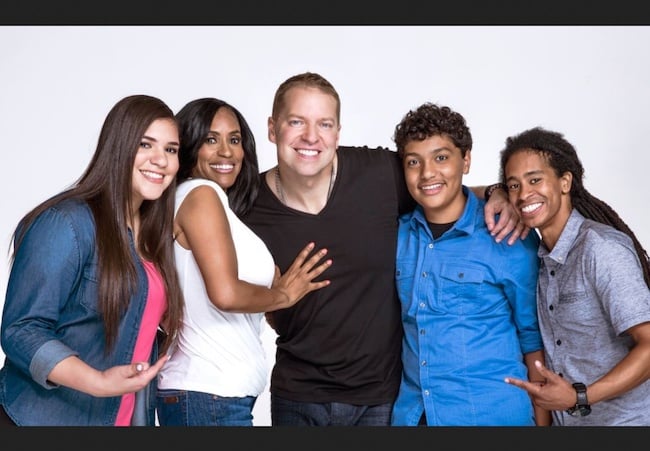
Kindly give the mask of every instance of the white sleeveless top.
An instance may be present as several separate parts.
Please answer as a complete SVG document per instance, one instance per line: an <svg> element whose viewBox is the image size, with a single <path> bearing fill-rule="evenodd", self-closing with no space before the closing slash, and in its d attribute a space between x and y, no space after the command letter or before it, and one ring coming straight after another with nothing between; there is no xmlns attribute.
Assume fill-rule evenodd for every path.
<svg viewBox="0 0 650 451"><path fill-rule="evenodd" d="M230 397L257 396L264 390L270 368L260 336L263 313L248 314L223 312L214 306L209 300L199 268L192 253L174 242L177 269L185 299L184 320L172 357L165 365L159 374L158 388L196 391ZM217 184L207 179L190 179L177 186L175 209L176 213L189 191L204 184L210 186L217 192L226 212L237 256L239 279L255 284L270 287L274 276L274 261L264 242L243 223L230 208L226 192Z"/></svg>

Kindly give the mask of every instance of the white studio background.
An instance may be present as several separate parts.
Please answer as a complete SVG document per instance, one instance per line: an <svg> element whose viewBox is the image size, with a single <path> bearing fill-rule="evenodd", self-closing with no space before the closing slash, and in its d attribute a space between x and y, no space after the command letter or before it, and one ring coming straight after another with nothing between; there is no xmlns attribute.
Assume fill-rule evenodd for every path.
<svg viewBox="0 0 650 451"><path fill-rule="evenodd" d="M246 117L256 136L261 170L276 164L275 148L267 139L266 124L276 87L289 76L304 71L319 72L333 83L342 98L341 144L393 147L392 132L404 113L427 100L448 105L465 116L474 138L471 172L464 181L470 185L483 185L497 181L499 152L506 137L537 125L560 131L576 147L586 169L585 187L616 209L647 250L650 246L650 217L647 213L647 176L650 160L647 138L650 127L650 27L584 26L201 26L0 26L0 134L2 141L0 191L3 195L0 229L0 288L3 306L9 271L9 239L19 218L38 203L66 187L79 177L91 158L103 121L110 108L123 96L142 93L161 97L176 112L187 102L198 97L219 97L235 105ZM254 409L256 426L270 425L268 386ZM274 333L267 327L264 337L270 369L274 360Z"/></svg>

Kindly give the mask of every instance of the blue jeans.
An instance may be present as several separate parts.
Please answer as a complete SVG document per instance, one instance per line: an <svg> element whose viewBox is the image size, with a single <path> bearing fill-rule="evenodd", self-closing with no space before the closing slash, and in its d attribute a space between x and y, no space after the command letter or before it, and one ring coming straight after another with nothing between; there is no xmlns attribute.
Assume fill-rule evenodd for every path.
<svg viewBox="0 0 650 451"><path fill-rule="evenodd" d="M223 397L201 392L177 390L159 390L157 396L157 413L160 426L253 426L252 419L252 410L257 398L252 396L242 397Z"/></svg>
<svg viewBox="0 0 650 451"><path fill-rule="evenodd" d="M392 403L369 406L365 405L356 405L336 402L318 403L293 401L271 394L271 417L273 426L390 426Z"/></svg>

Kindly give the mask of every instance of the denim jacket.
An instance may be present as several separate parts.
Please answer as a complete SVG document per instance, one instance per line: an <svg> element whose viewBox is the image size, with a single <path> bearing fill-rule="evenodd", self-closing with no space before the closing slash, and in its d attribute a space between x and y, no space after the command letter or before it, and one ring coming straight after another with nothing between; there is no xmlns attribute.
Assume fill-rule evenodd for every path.
<svg viewBox="0 0 650 451"><path fill-rule="evenodd" d="M121 318L114 348L110 353L105 353L104 329L98 306L98 276L94 218L88 204L78 200L67 200L43 212L28 229L16 254L10 274L4 306L1 330L1 344L6 357L4 365L0 372L0 402L13 421L19 425L112 426L116 419L121 397L94 397L88 394L49 382L47 376L56 364L74 354L100 372L112 366L130 364L146 301L148 286L145 270L136 253L131 233L131 246L138 276L137 286L128 308ZM147 423L154 426L155 396L151 396L155 387L148 386ZM156 360L158 350L154 343L151 361Z"/></svg>

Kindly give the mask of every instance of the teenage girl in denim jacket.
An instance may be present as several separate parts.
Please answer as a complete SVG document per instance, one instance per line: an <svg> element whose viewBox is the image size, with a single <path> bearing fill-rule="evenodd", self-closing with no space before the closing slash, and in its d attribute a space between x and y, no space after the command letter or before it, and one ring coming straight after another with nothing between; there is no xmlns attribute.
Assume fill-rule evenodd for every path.
<svg viewBox="0 0 650 451"><path fill-rule="evenodd" d="M154 424L153 396L147 401L147 394L154 390L155 377L168 357L158 358L157 329L161 326L168 331L168 337L160 342L164 353L180 324L183 300L174 266L172 236L175 178L178 168L179 130L171 109L158 98L135 94L120 100L110 111L104 123L94 155L86 170L74 185L37 206L21 220L13 235L14 249L1 326L1 343L6 359L0 373L0 424L64 426Z"/></svg>

